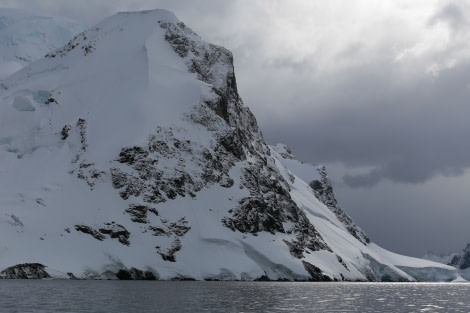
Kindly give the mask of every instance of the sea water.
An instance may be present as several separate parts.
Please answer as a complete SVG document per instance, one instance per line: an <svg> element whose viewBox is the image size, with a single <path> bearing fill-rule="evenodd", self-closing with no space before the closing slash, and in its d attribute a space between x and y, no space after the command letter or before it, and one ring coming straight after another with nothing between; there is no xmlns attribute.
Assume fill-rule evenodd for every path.
<svg viewBox="0 0 470 313"><path fill-rule="evenodd" d="M0 280L0 312L5 313L79 312L96 313L132 313L163 312L167 313L188 312L194 313L201 312L330 312L470 312L470 284L464 283L312 283L286 282L187 282L141 281L66 281L54 280L50 281L32 280Z"/></svg>

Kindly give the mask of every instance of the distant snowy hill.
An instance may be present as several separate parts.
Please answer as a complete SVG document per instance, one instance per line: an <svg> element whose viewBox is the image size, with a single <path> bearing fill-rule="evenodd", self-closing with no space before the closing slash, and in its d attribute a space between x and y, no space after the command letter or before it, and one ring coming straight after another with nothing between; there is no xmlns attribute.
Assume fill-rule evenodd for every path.
<svg viewBox="0 0 470 313"><path fill-rule="evenodd" d="M432 252L429 252L422 257L425 259L453 266L458 269L463 278L470 280L470 244L467 244L466 248L465 248L460 252L445 254L437 255Z"/></svg>
<svg viewBox="0 0 470 313"><path fill-rule="evenodd" d="M167 10L118 13L78 35L65 45L3 80L0 87L0 278L77 278L251 280L451 281L461 279L455 268L429 261L397 255L374 244L337 203L325 168L300 163L283 144L272 147L266 145L255 118L238 94L231 53L225 49L205 42Z"/></svg>
<svg viewBox="0 0 470 313"><path fill-rule="evenodd" d="M23 67L31 62L43 57L47 53L64 45L75 35L84 30L85 26L66 18L46 16L33 12L17 9L0 8L0 81L4 78Z"/></svg>

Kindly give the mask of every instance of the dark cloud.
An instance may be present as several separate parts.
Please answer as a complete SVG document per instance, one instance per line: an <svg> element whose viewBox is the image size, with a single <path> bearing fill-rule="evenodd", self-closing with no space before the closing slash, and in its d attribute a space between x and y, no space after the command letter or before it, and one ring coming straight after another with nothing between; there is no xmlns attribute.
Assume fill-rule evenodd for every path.
<svg viewBox="0 0 470 313"><path fill-rule="evenodd" d="M469 239L468 226L460 221L470 220L470 212L468 205L468 197L464 194L470 182L469 176L460 176L453 178L440 177L419 185L406 185L389 182L383 182L375 187L367 189L351 189L340 184L335 185L335 193L340 203L347 202L346 210L375 242L389 250L411 256L420 257L430 250L439 253L457 252L465 247Z"/></svg>
<svg viewBox="0 0 470 313"><path fill-rule="evenodd" d="M360 174L352 175L348 174L343 176L343 180L345 184L351 187L370 187L374 186L382 180L383 176L380 169L374 169L369 172L370 173L364 174Z"/></svg>
<svg viewBox="0 0 470 313"><path fill-rule="evenodd" d="M284 112L291 117L287 119L260 119L267 139L272 142L281 141L288 142L301 159L318 162L339 162L351 166L361 166L374 167L369 172L356 175L351 174L344 176L344 182L352 187L370 187L383 180L408 183L423 183L438 175L453 176L462 174L464 169L470 167L470 141L466 139L470 131L470 108L467 103L470 96L470 62L456 67L442 71L438 77L429 76L411 87L407 86L396 87L395 81L400 79L400 74L392 69L376 68L350 70L342 75L342 79L335 85L336 93L328 92L328 96L312 93L310 98L304 96L304 101L311 102L310 106L296 112ZM323 101L328 101L328 106L321 108ZM317 115L315 108L318 102L320 108ZM323 82L315 82L321 86Z"/></svg>
<svg viewBox="0 0 470 313"><path fill-rule="evenodd" d="M120 11L134 11L154 9L165 9L173 11L179 18L189 22L190 21L200 20L193 25L213 22L210 17L214 17L219 18L219 15L224 15L232 6L230 2L211 0L195 0L191 1L181 0L135 0L131 2L126 0L102 0L98 1L90 0L71 1L49 0L4 0L1 6L20 8L32 10L38 10L46 14L51 14L65 16L86 23L90 26L99 22L103 19ZM202 15L205 18L201 19Z"/></svg>
<svg viewBox="0 0 470 313"><path fill-rule="evenodd" d="M264 63L265 67L270 68L288 68L292 70L301 72L305 71L312 70L311 65L308 60L304 59L299 60L295 60L291 58L275 58L275 59L267 61L268 62Z"/></svg>
<svg viewBox="0 0 470 313"><path fill-rule="evenodd" d="M464 27L468 27L468 22L465 15L465 7L462 3L450 2L441 7L435 15L429 20L429 24L433 25L440 21L450 24L448 25L455 31L461 30Z"/></svg>

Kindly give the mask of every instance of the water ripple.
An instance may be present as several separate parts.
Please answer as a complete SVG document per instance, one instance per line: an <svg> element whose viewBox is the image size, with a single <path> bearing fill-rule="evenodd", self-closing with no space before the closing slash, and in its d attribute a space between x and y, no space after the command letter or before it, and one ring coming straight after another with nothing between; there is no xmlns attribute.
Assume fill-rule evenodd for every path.
<svg viewBox="0 0 470 313"><path fill-rule="evenodd" d="M140 313L144 312L189 313L208 312L212 313L293 312L470 312L470 284L458 283L447 283L443 284L429 283L285 283L263 282L147 282L125 281L54 281L0 280L0 313L51 313L55 312L68 313Z"/></svg>

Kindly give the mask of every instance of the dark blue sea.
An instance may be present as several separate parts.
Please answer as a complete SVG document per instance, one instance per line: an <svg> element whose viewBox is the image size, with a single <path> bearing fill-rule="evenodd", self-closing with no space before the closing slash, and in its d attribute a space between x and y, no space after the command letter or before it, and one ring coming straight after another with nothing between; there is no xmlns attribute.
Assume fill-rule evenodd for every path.
<svg viewBox="0 0 470 313"><path fill-rule="evenodd" d="M436 312L470 312L470 283L311 283L269 282L173 282L151 281L82 281L0 280L0 313L80 312L93 313L133 313L162 312L169 313L186 312L190 313L205 312L258 312Z"/></svg>

